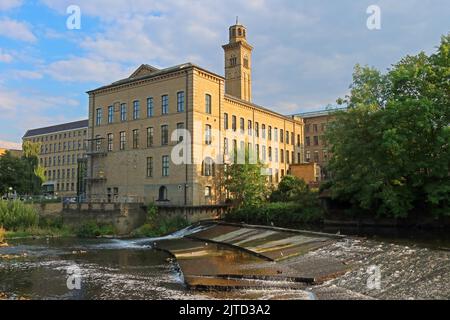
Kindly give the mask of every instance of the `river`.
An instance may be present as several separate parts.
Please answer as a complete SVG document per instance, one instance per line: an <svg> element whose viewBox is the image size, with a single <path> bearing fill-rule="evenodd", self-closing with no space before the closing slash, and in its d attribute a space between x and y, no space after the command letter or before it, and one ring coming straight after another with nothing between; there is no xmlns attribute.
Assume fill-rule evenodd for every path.
<svg viewBox="0 0 450 320"><path fill-rule="evenodd" d="M182 276L175 261L167 253L152 249L151 244L155 239L128 240L110 239L92 239L92 240L69 238L65 239L25 239L9 241L10 247L0 248L0 298L13 299L179 299L244 298L267 299L273 298L306 299L312 297L303 291L287 291L268 287L263 290L244 290L224 293L212 292L191 292L185 288ZM422 252L433 261L435 254L433 250L420 249L427 245L420 241L416 244L412 239L397 239L402 245L393 246L390 241L370 240L360 252L383 245L383 251L391 250L393 252L397 249L399 258L408 247L404 246L405 241L412 247L418 247L414 254ZM341 254L339 245L318 251L323 255L332 254ZM335 281L329 285L339 284L352 290L363 291L349 282ZM73 271L80 281L80 288L70 288L70 283L74 283ZM442 250L437 257L447 264L449 255ZM438 297L449 298L448 282ZM448 277L448 269L442 270L444 282ZM379 294L378 298L389 298L392 296ZM411 296L397 296L393 293L393 298L406 298ZM360 248L361 242L357 241L354 248Z"/></svg>

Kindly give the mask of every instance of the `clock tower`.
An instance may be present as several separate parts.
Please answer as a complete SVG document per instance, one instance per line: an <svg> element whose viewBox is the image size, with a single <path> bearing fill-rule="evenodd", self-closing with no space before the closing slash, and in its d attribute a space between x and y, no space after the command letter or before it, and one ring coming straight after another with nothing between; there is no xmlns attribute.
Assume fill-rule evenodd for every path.
<svg viewBox="0 0 450 320"><path fill-rule="evenodd" d="M252 94L251 62L251 57L253 48L247 41L247 29L237 21L236 24L229 28L229 43L223 46L225 57L225 93L246 101L251 102Z"/></svg>

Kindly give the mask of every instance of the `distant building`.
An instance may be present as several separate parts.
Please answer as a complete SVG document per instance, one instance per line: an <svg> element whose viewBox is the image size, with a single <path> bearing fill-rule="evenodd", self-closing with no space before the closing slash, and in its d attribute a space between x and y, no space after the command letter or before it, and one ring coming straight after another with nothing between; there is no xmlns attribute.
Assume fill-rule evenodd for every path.
<svg viewBox="0 0 450 320"><path fill-rule="evenodd" d="M334 118L332 113L338 110L345 110L343 109L331 109L318 111L302 113L295 115L297 117L303 119L304 125L304 158L306 163L317 163L321 169L321 180L325 180L329 178L330 174L327 169L328 162L331 156L330 147L327 143L324 136L328 125Z"/></svg>
<svg viewBox="0 0 450 320"><path fill-rule="evenodd" d="M311 186L319 186L322 179L321 168L317 163L309 162L311 163L295 164L290 165L290 175L294 176L304 180L308 184Z"/></svg>
<svg viewBox="0 0 450 320"><path fill-rule="evenodd" d="M64 197L71 197L84 192L82 176L80 173L83 169L83 161L85 161L85 143L88 133L88 120L81 121L72 122L36 129L28 130L23 137L23 142L28 141L40 144L39 164L44 168L44 173L47 180L43 186L46 192L55 194Z"/></svg>
<svg viewBox="0 0 450 320"><path fill-rule="evenodd" d="M10 152L11 155L18 158L22 157L23 153L22 150L10 149L0 148L0 156L4 155L7 151Z"/></svg>

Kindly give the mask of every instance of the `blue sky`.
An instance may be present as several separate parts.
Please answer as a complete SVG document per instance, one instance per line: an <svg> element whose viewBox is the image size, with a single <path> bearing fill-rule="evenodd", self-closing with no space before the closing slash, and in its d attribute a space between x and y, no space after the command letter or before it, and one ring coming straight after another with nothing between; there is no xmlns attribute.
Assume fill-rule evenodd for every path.
<svg viewBox="0 0 450 320"><path fill-rule="evenodd" d="M254 46L253 67L253 101L279 112L289 114L320 109L348 93L353 66L357 63L373 66L385 70L403 56L424 51L430 54L439 43L441 35L450 32L450 1L446 0L257 0L74 0L0 0L0 146L16 147L27 129L87 118L87 91L127 76L143 62L162 68L190 61L223 75L223 53L221 45L227 42L228 28L238 15L248 30L248 41ZM70 30L66 28L67 7L74 4L81 8L81 30ZM381 10L381 30L369 30L366 25L367 9L371 5L378 5Z"/></svg>

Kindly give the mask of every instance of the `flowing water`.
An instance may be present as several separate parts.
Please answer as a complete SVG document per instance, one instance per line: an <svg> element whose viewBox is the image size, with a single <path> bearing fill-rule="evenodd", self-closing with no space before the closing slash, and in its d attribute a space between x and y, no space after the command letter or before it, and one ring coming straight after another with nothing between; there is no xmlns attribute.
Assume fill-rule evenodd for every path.
<svg viewBox="0 0 450 320"><path fill-rule="evenodd" d="M284 290L268 287L264 290L246 290L222 293L216 292L192 292L185 288L183 278L176 263L169 254L152 248L152 244L156 239L127 240L107 239L98 239L88 240L67 238L63 239L15 240L9 241L10 247L0 248L0 298L15 299L173 299L247 298L264 299L276 298L297 299L312 299L309 291ZM80 289L69 286L74 283L73 271L80 280ZM171 236L172 239L193 231L188 229Z"/></svg>

